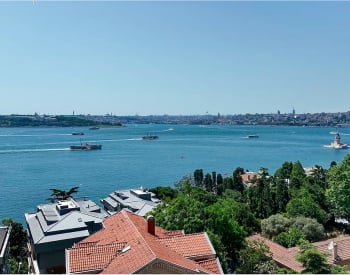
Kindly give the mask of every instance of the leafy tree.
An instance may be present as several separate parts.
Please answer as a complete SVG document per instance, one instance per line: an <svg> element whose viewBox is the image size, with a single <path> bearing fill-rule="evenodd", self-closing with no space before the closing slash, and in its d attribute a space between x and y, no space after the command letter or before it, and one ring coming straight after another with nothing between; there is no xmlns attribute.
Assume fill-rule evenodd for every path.
<svg viewBox="0 0 350 275"><path fill-rule="evenodd" d="M290 176L290 188L293 189L299 189L302 185L306 177L306 175L302 165L300 162L301 161L295 161L297 162L293 163L292 170Z"/></svg>
<svg viewBox="0 0 350 275"><path fill-rule="evenodd" d="M194 172L194 182L196 186L202 186L203 184L203 170L201 169L196 169Z"/></svg>
<svg viewBox="0 0 350 275"><path fill-rule="evenodd" d="M218 213L229 217L238 222L238 224L244 228L249 234L260 230L258 221L257 221L247 205L237 202L230 198L224 198L226 199L221 199L207 208L208 213L209 217L209 221L213 215L218 215Z"/></svg>
<svg viewBox="0 0 350 275"><path fill-rule="evenodd" d="M207 173L204 178L204 185L205 189L209 192L213 192L214 190L214 182L212 178L211 174Z"/></svg>
<svg viewBox="0 0 350 275"><path fill-rule="evenodd" d="M311 242L318 241L319 241L325 238L325 231L323 226L314 219L304 217L300 216L301 217L292 218L291 221L291 227L294 227L302 231L305 236L305 239Z"/></svg>
<svg viewBox="0 0 350 275"><path fill-rule="evenodd" d="M191 196L183 193L179 193L177 197L174 199L166 206L163 204L154 209L151 213L155 218L158 225L168 230L176 230L183 229L187 233L192 233L204 231L205 221L204 209L206 205Z"/></svg>
<svg viewBox="0 0 350 275"><path fill-rule="evenodd" d="M285 217L280 214L276 214L269 217L261 221L261 226L262 234L270 238L276 236L282 232L287 231L291 224L291 220Z"/></svg>
<svg viewBox="0 0 350 275"><path fill-rule="evenodd" d="M305 217L315 218L317 221L323 224L326 223L329 218L327 214L314 200L312 195L305 189L302 189L296 193L297 195L289 201L286 207L287 212L290 217L304 216Z"/></svg>
<svg viewBox="0 0 350 275"><path fill-rule="evenodd" d="M9 266L9 272L12 274L21 273L28 273L27 255L28 257L27 243L28 239L27 234L25 230L21 224L14 221L10 218L2 220L2 224L11 228L9 241L10 245Z"/></svg>
<svg viewBox="0 0 350 275"><path fill-rule="evenodd" d="M323 253L322 253L314 246L308 242L304 241L299 247L301 252L297 254L296 259L297 260L302 263L302 264L304 268L303 273L321 274L325 274L330 273L331 269L329 264L327 264L327 254Z"/></svg>
<svg viewBox="0 0 350 275"><path fill-rule="evenodd" d="M244 174L244 169L240 167L237 167L233 173L232 178L233 182L232 189L238 191L242 193L244 190L245 189L241 175Z"/></svg>
<svg viewBox="0 0 350 275"><path fill-rule="evenodd" d="M176 197L178 192L177 190L167 186L165 187L161 186L157 186L157 187L149 189L150 192L154 193L157 197L163 201L168 202Z"/></svg>
<svg viewBox="0 0 350 275"><path fill-rule="evenodd" d="M227 253L228 258L232 259L229 269L233 269L232 263L237 261L239 254L239 250L243 247L244 243L244 238L246 235L245 231L234 218L232 214L231 210L226 203L223 209L220 204L215 204L208 207L208 217L206 221L207 225L207 229L220 236L222 244L225 246Z"/></svg>
<svg viewBox="0 0 350 275"><path fill-rule="evenodd" d="M248 241L248 243L240 252L240 263L237 269L238 273L248 274L252 274L277 273L278 268L272 259L272 255L269 250L269 249L263 242L259 241Z"/></svg>
<svg viewBox="0 0 350 275"><path fill-rule="evenodd" d="M334 165L329 169L328 174L327 182L328 188L326 191L326 196L330 204L332 214L339 218L344 218L350 221L350 155L347 155L338 165Z"/></svg>
<svg viewBox="0 0 350 275"><path fill-rule="evenodd" d="M275 186L275 208L277 213L281 213L285 211L287 203L288 203L289 199L288 185L287 184L285 180L285 179L274 178Z"/></svg>
<svg viewBox="0 0 350 275"><path fill-rule="evenodd" d="M293 247L301 243L301 241L305 240L305 236L303 232L300 230L294 227L290 227L287 232L283 232L273 238L273 242L274 241L283 246L289 248L289 247Z"/></svg>
<svg viewBox="0 0 350 275"><path fill-rule="evenodd" d="M50 202L54 202L60 200L66 200L71 197L72 197L72 194L77 193L79 188L80 187L74 187L67 191L59 189L50 189L52 192L49 199L48 200L52 201Z"/></svg>
<svg viewBox="0 0 350 275"><path fill-rule="evenodd" d="M287 180L291 178L291 175L293 167L293 163L291 162L284 162L280 168L275 171L274 177L284 180Z"/></svg>
<svg viewBox="0 0 350 275"><path fill-rule="evenodd" d="M266 218L273 214L274 204L272 199L271 188L270 189L271 183L271 177L269 177L268 173L266 168L260 168L260 175L256 182L256 184L248 188L247 195L247 201L255 217L260 218Z"/></svg>
<svg viewBox="0 0 350 275"><path fill-rule="evenodd" d="M222 195L223 198L230 198L236 201L236 202L240 202L243 203L244 201L244 197L240 192L230 189L226 189Z"/></svg>

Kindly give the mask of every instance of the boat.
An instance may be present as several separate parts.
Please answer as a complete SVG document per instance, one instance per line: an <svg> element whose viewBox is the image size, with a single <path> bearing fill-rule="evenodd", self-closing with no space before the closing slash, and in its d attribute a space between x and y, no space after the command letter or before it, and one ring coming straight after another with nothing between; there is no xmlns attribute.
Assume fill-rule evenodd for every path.
<svg viewBox="0 0 350 275"><path fill-rule="evenodd" d="M144 140L154 140L160 138L156 135L149 135L151 134L144 136L141 138Z"/></svg>
<svg viewBox="0 0 350 275"><path fill-rule="evenodd" d="M259 136L255 134L251 134L246 136L248 137L246 138L258 138Z"/></svg>
<svg viewBox="0 0 350 275"><path fill-rule="evenodd" d="M332 144L326 145L323 146L327 148L340 149L347 149L350 147L346 144L341 142L341 140L339 132L337 132L336 131L334 141L330 143Z"/></svg>
<svg viewBox="0 0 350 275"><path fill-rule="evenodd" d="M100 150L102 149L102 145L96 144L92 144L87 143L79 145L74 145L70 146L70 150Z"/></svg>
<svg viewBox="0 0 350 275"><path fill-rule="evenodd" d="M84 135L84 133L82 132L73 132L72 135Z"/></svg>
<svg viewBox="0 0 350 275"><path fill-rule="evenodd" d="M90 127L89 130L96 130L100 129L100 127L94 126L92 127Z"/></svg>

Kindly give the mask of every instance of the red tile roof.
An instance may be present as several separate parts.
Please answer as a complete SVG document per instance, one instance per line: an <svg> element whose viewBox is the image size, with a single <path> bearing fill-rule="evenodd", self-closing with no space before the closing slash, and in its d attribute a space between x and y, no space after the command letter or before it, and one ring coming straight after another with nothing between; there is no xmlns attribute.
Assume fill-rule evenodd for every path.
<svg viewBox="0 0 350 275"><path fill-rule="evenodd" d="M251 240L261 240L269 247L270 251L273 255L273 259L278 263L286 267L294 270L298 272L302 272L303 268L300 262L298 262L295 258L299 251L297 247L286 248L260 235L256 234L251 236L246 239ZM350 260L350 236L342 236L340 237L334 238L323 241L311 243L319 249L319 251L327 254L327 261L330 265L334 263L334 259L333 250L328 248L328 245L332 242L337 245L337 251L338 259L337 264L343 264L341 263Z"/></svg>
<svg viewBox="0 0 350 275"><path fill-rule="evenodd" d="M208 270L205 266L187 258L187 256L210 255L215 258L215 251L212 249L211 244L205 233L186 235L180 235L178 231L173 237L168 231L156 226L155 235L148 233L147 228L147 221L142 217L126 211L122 211L108 218L103 222L104 228L88 237L72 248L67 250L68 273L76 272L77 273L91 270L91 268L100 269L102 273L114 274L119 273L128 274L137 272L155 260L159 260L181 268L184 273L202 272L207 273L213 273L214 270L222 270L218 262L216 267L211 267L208 263ZM95 261L97 258L96 253L100 253L100 264ZM111 245L115 244L114 254ZM98 246L105 246L98 251ZM172 239L179 239L178 243ZM209 260L205 256L203 260ZM81 253L77 250L84 250ZM88 243L92 243L89 247Z"/></svg>
<svg viewBox="0 0 350 275"><path fill-rule="evenodd" d="M198 262L198 264L206 269L211 271L212 274L222 274L223 272L221 268L221 265L217 263L218 259L208 259L210 260L206 260Z"/></svg>
<svg viewBox="0 0 350 275"><path fill-rule="evenodd" d="M251 241L256 240L261 241L267 245L272 255L273 260L282 266L296 271L300 272L305 268L303 268L301 263L296 260L295 257L296 256L298 252L297 248L286 248L258 234L254 234L246 239Z"/></svg>
<svg viewBox="0 0 350 275"><path fill-rule="evenodd" d="M215 251L208 241L208 236L204 233L198 233L196 234L190 234L159 239L160 242L171 249L175 251L181 255L187 258L197 259L198 258L215 258Z"/></svg>

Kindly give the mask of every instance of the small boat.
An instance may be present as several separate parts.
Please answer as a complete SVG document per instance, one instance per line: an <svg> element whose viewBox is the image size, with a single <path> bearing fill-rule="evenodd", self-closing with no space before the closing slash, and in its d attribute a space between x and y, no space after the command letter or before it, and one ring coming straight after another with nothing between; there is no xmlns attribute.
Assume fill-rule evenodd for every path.
<svg viewBox="0 0 350 275"><path fill-rule="evenodd" d="M143 136L142 139L145 140L154 140L160 138L156 135L145 135L147 136Z"/></svg>
<svg viewBox="0 0 350 275"><path fill-rule="evenodd" d="M84 133L82 132L73 132L72 135L84 135Z"/></svg>
<svg viewBox="0 0 350 275"><path fill-rule="evenodd" d="M94 126L92 127L90 127L89 130L96 130L100 129L100 127Z"/></svg>
<svg viewBox="0 0 350 275"><path fill-rule="evenodd" d="M326 145L323 146L327 148L340 149L347 149L350 147L346 144L341 142L340 135L338 131L337 133L336 131L334 141L330 143L332 144Z"/></svg>
<svg viewBox="0 0 350 275"><path fill-rule="evenodd" d="M246 136L248 137L246 138L258 138L259 136L255 134L251 134Z"/></svg>
<svg viewBox="0 0 350 275"><path fill-rule="evenodd" d="M74 145L70 146L70 150L100 150L102 149L102 145L96 144L90 144L87 143L79 145Z"/></svg>

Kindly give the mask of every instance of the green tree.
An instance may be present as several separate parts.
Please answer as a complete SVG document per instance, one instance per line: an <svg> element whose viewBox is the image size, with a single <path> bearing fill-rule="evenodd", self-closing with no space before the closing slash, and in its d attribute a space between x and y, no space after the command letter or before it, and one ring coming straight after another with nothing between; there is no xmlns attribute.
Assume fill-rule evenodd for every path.
<svg viewBox="0 0 350 275"><path fill-rule="evenodd" d="M287 248L292 247L293 247L300 244L301 242L305 240L305 236L303 232L300 230L294 227L290 227L288 230L288 231L280 233L280 234L273 238L273 241L277 242L279 244Z"/></svg>
<svg viewBox="0 0 350 275"><path fill-rule="evenodd" d="M271 274L276 273L278 269L277 266L272 259L272 255L269 250L269 249L263 242L259 241L248 241L247 245L240 251L240 258L239 265L237 269L237 273L250 274L258 273L259 274L263 274L267 273Z"/></svg>
<svg viewBox="0 0 350 275"><path fill-rule="evenodd" d="M204 178L204 185L205 189L209 192L213 192L214 188L214 182L212 178L212 175L208 173L207 173Z"/></svg>
<svg viewBox="0 0 350 275"><path fill-rule="evenodd" d="M301 216L300 217L292 218L290 227L294 227L302 231L305 236L305 239L311 242L319 241L325 238L325 231L323 225L319 223L314 219L308 218Z"/></svg>
<svg viewBox="0 0 350 275"><path fill-rule="evenodd" d="M261 228L262 234L268 237L269 238L276 236L282 232L283 232L287 231L291 224L291 220L285 217L280 214L275 214L261 221Z"/></svg>
<svg viewBox="0 0 350 275"><path fill-rule="evenodd" d="M232 177L233 182L232 189L238 191L242 193L244 190L245 189L241 175L244 174L244 169L240 167L237 167L234 171Z"/></svg>
<svg viewBox="0 0 350 275"><path fill-rule="evenodd" d="M155 218L158 225L168 230L179 230L183 229L187 233L193 233L200 232L204 231L205 221L205 216L204 209L206 205L191 196L187 195L188 194L179 193L177 197L170 202L169 201L168 205L163 204L154 209L151 213Z"/></svg>
<svg viewBox="0 0 350 275"><path fill-rule="evenodd" d="M302 273L323 274L325 274L330 273L331 269L329 264L327 264L327 254L323 253L322 253L314 246L308 242L304 241L303 243L299 245L300 251L301 252L297 254L296 259L297 260L302 263L302 265L304 269Z"/></svg>
<svg viewBox="0 0 350 275"><path fill-rule="evenodd" d="M350 221L350 154L348 154L340 163L331 167L328 172L327 177L327 182L328 188L326 191L326 196L330 204L330 208L331 212L335 217L340 218L344 218Z"/></svg>
<svg viewBox="0 0 350 275"><path fill-rule="evenodd" d="M10 245L9 266L9 272L12 274L21 273L27 273L28 271L27 257L28 255L27 243L28 239L27 234L25 230L21 224L14 221L10 218L2 220L2 224L10 227L10 236L9 241Z"/></svg>
<svg viewBox="0 0 350 275"><path fill-rule="evenodd" d="M196 169L194 172L194 182L196 186L202 186L203 184L203 169Z"/></svg>
<svg viewBox="0 0 350 275"><path fill-rule="evenodd" d="M158 198L165 202L168 202L176 197L178 192L177 190L172 188L168 186L165 187L161 186L157 186L157 187L149 189L150 192L154 193L157 197Z"/></svg>
<svg viewBox="0 0 350 275"><path fill-rule="evenodd" d="M302 165L300 162L301 161L295 161L297 162L293 163L292 170L290 176L290 188L293 189L299 189L302 185L303 184L306 177L306 175Z"/></svg>
<svg viewBox="0 0 350 275"><path fill-rule="evenodd" d="M301 216L313 218L322 224L325 224L329 218L326 212L322 209L318 203L314 201L313 196L304 188L295 193L296 194L288 203L286 207L287 213L290 217L294 217Z"/></svg>
<svg viewBox="0 0 350 275"><path fill-rule="evenodd" d="M50 202L54 202L60 200L66 200L71 197L72 197L73 194L78 192L79 187L74 187L67 191L59 189L50 189L52 192L49 199L48 200L52 201Z"/></svg>

